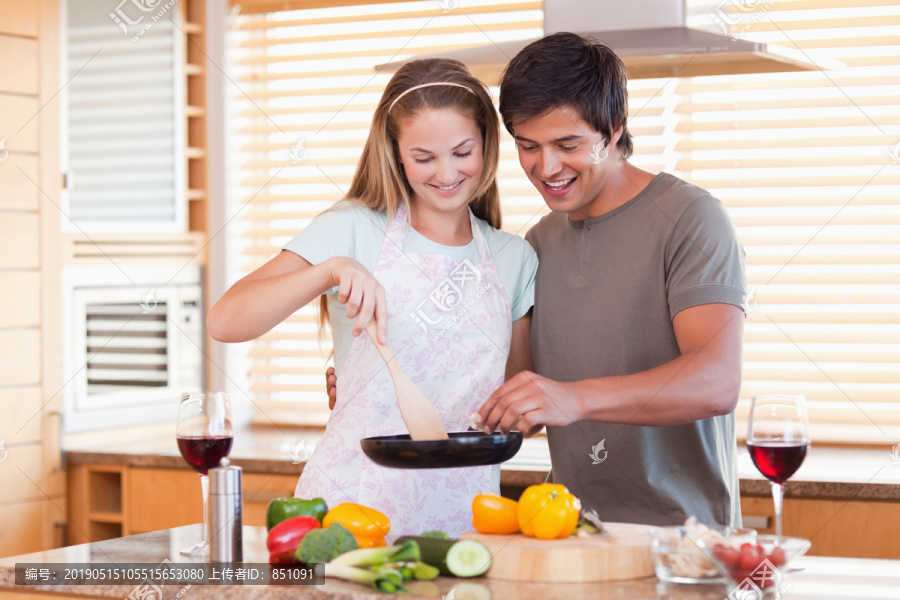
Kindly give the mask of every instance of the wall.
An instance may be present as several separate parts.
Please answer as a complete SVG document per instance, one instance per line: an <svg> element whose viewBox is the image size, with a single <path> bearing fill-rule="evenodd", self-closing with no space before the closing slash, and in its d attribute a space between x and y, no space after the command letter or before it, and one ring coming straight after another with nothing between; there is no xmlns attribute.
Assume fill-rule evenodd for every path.
<svg viewBox="0 0 900 600"><path fill-rule="evenodd" d="M60 469L59 426L61 371L59 204L61 181L59 162L60 123L59 28L60 12L58 0L0 0L0 140L5 140L5 150L0 149L0 442L0 555L9 556L59 546L65 522L65 475Z"/></svg>

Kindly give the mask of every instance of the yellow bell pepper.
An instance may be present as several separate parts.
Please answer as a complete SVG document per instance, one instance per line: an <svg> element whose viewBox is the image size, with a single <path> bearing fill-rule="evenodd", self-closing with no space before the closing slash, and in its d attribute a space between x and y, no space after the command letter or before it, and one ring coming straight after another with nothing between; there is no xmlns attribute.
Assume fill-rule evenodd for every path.
<svg viewBox="0 0 900 600"><path fill-rule="evenodd" d="M565 538L572 534L576 528L581 508L581 502L562 485L546 483L527 487L519 499L518 516L518 521L522 534L540 539L554 539Z"/></svg>
<svg viewBox="0 0 900 600"><path fill-rule="evenodd" d="M385 537L390 530L390 524L388 518L382 513L374 509L353 503L342 503L331 509L322 520L322 527L327 528L333 523L339 523L351 532L355 537L360 548L382 547L387 545Z"/></svg>

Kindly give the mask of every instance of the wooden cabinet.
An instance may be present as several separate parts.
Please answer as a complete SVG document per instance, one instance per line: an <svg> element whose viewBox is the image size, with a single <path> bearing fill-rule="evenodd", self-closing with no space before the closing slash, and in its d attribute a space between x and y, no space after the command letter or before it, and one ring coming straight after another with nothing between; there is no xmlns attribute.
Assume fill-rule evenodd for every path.
<svg viewBox="0 0 900 600"><path fill-rule="evenodd" d="M67 509L70 519L67 544L74 544L125 536L123 524L123 488L124 484L123 467L111 465L99 465L90 469L69 467L67 474L68 496Z"/></svg>
<svg viewBox="0 0 900 600"><path fill-rule="evenodd" d="M195 472L183 469L147 468L122 465L90 465L78 464L69 466L69 511L72 521L68 543L75 544L155 531L202 521L202 503L199 477ZM243 525L264 526L267 504L274 498L293 495L297 480L296 475L275 475L244 472L243 477Z"/></svg>
<svg viewBox="0 0 900 600"><path fill-rule="evenodd" d="M900 502L785 498L783 513L783 535L810 539L812 543L808 555L868 558L900 558L900 537L889 533L900 530ZM741 499L743 517L752 516L768 517L771 525L768 529L758 529L759 533L774 534L774 506L771 497L758 497L746 496Z"/></svg>
<svg viewBox="0 0 900 600"><path fill-rule="evenodd" d="M128 535L149 532L203 521L202 501L199 477L196 472L185 470L140 468L131 468L127 469L128 493L123 499L128 515L126 522Z"/></svg>

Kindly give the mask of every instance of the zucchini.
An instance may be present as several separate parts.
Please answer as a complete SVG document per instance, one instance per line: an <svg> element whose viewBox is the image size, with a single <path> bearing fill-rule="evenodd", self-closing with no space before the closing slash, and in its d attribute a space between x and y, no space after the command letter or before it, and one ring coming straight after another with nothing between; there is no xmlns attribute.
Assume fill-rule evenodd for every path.
<svg viewBox="0 0 900 600"><path fill-rule="evenodd" d="M408 536L404 536L393 542L398 545L407 539L415 541L419 545L421 552L421 561L438 568L441 575L460 577L476 577L485 573L491 567L491 555L487 547L475 540L461 540L428 538Z"/></svg>

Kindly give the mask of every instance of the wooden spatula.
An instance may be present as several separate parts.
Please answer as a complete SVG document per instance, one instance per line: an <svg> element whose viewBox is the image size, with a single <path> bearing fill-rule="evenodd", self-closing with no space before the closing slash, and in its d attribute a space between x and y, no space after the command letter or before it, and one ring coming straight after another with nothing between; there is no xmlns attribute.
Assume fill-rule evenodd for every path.
<svg viewBox="0 0 900 600"><path fill-rule="evenodd" d="M378 341L375 322L371 320L366 328L369 337L377 350L385 361L393 381L401 415L410 433L411 439L417 441L430 440L449 439L447 432L434 407L426 396L410 379L400 366L388 344L381 345Z"/></svg>

